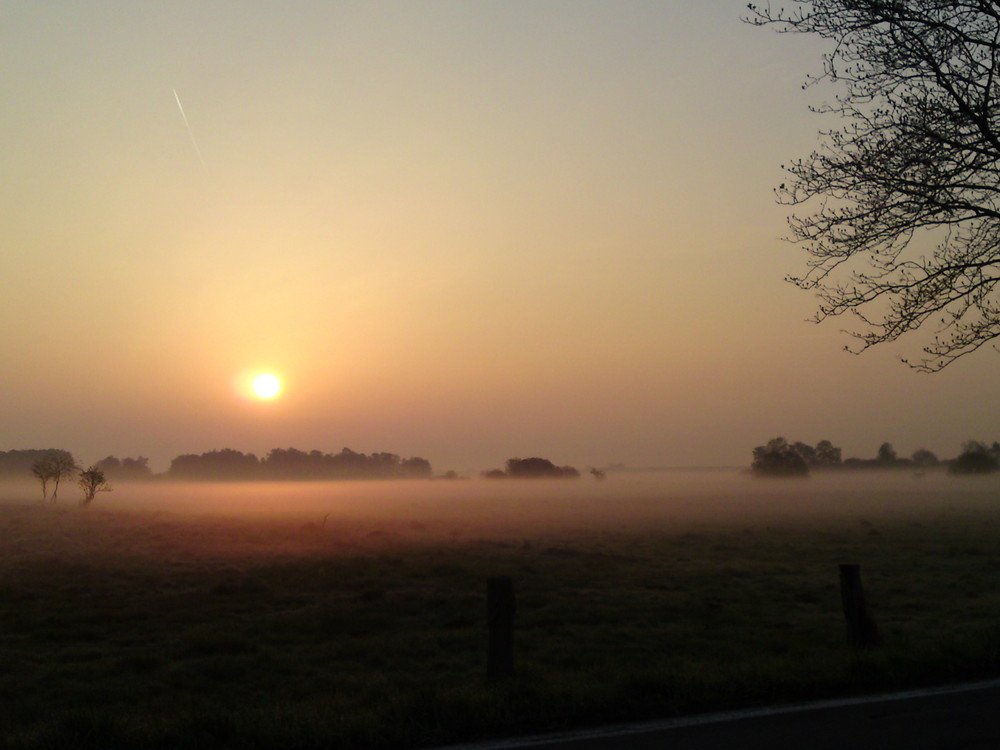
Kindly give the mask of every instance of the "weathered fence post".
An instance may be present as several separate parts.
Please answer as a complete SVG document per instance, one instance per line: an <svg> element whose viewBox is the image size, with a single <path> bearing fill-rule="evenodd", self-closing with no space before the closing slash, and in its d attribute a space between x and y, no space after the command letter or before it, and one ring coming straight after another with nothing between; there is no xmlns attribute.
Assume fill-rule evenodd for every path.
<svg viewBox="0 0 1000 750"><path fill-rule="evenodd" d="M841 594L846 622L848 642L855 649L862 650L878 645L881 641L875 622L866 602L860 574L860 566L856 564L840 564L840 572Z"/></svg>
<svg viewBox="0 0 1000 750"><path fill-rule="evenodd" d="M487 670L488 681L498 681L511 677L514 671L513 656L513 637L515 601L512 579L505 577L495 577L487 580L489 643Z"/></svg>

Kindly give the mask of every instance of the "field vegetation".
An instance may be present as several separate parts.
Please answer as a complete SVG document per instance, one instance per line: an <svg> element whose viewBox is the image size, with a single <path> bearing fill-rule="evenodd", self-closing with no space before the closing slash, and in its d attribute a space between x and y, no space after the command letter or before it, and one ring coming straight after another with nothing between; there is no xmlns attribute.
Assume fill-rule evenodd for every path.
<svg viewBox="0 0 1000 750"><path fill-rule="evenodd" d="M4 748L403 748L959 680L1000 673L1000 484L994 479L835 477L773 482L720 473L698 477L665 474L640 480L614 473L603 483L476 482L241 486L119 485L88 508L40 503L34 486L10 488L0 506L0 737ZM486 579L498 575L512 577L517 595L514 679L496 685L486 682ZM885 645L862 654L846 647L837 565L858 562Z"/></svg>

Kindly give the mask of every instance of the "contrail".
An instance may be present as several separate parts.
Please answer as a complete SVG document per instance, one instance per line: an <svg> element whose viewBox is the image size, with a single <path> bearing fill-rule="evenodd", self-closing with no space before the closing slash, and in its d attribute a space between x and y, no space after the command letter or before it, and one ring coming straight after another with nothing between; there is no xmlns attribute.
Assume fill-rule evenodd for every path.
<svg viewBox="0 0 1000 750"><path fill-rule="evenodd" d="M195 150L203 167L206 167L205 162L192 130L189 123L178 95L175 88L172 89L179 109Z"/></svg>

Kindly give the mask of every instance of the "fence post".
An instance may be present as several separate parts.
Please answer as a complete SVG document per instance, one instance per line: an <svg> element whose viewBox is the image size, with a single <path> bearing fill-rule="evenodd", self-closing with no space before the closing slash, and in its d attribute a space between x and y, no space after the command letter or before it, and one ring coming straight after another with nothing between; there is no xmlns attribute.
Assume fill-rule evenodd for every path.
<svg viewBox="0 0 1000 750"><path fill-rule="evenodd" d="M856 564L841 564L839 567L842 599L847 628L848 643L855 649L862 650L879 645L881 641L874 619L867 605L860 575L860 566Z"/></svg>
<svg viewBox="0 0 1000 750"><path fill-rule="evenodd" d="M505 577L488 578L487 585L487 609L489 632L489 646L487 668L487 677L490 682L500 681L512 676L514 671L513 656L513 633L515 608L515 600L512 579Z"/></svg>

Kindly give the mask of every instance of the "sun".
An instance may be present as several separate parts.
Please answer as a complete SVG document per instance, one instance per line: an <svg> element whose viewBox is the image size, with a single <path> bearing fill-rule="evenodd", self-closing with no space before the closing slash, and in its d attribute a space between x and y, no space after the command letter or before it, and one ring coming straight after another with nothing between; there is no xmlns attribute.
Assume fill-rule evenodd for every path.
<svg viewBox="0 0 1000 750"><path fill-rule="evenodd" d="M281 383L277 376L269 373L265 373L256 376L253 381L252 388L255 395L259 398L269 400L274 398L281 392Z"/></svg>

